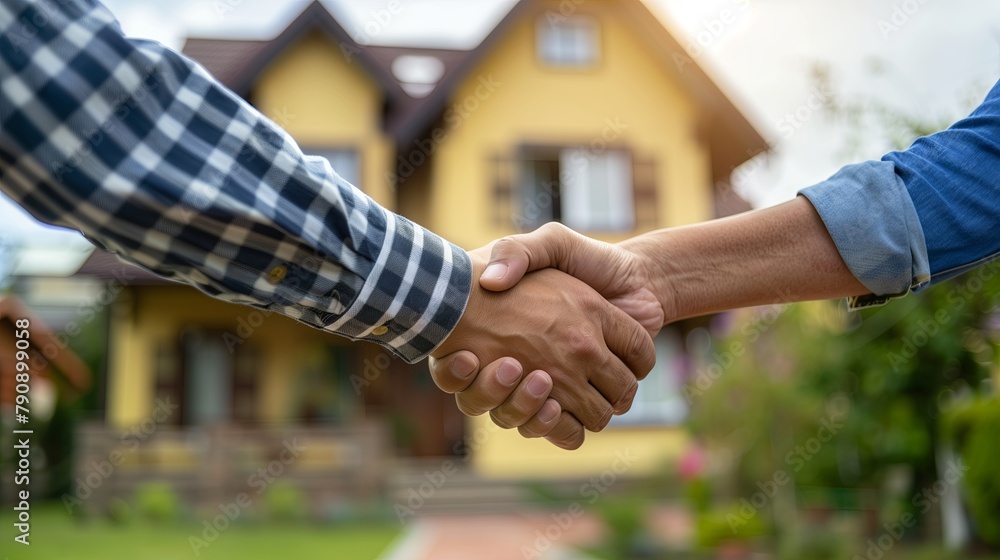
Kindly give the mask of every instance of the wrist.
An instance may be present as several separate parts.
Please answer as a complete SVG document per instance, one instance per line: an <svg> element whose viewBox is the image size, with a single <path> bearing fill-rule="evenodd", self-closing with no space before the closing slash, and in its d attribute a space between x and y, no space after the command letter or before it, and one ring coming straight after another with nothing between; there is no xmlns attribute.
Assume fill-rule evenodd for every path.
<svg viewBox="0 0 1000 560"><path fill-rule="evenodd" d="M676 230L664 229L645 234L625 241L618 245L634 256L639 268L645 271L646 283L661 306L664 319L664 325L700 314L696 309L699 282L701 261L690 256L676 240Z"/></svg>
<svg viewBox="0 0 1000 560"><path fill-rule="evenodd" d="M483 253L482 249L465 252L471 264L471 282L469 287L465 305L462 313L454 327L451 331L431 353L432 357L439 358L462 348L458 348L459 342L467 333L469 326L475 322L473 317L481 307L482 290L479 285L479 279L488 264L489 253Z"/></svg>
<svg viewBox="0 0 1000 560"><path fill-rule="evenodd" d="M673 278L673 272L668 265L671 261L668 247L669 230L660 230L629 239L619 243L618 246L630 254L638 272L638 276L660 305L663 316L663 325L669 324L680 318L678 307L677 283Z"/></svg>

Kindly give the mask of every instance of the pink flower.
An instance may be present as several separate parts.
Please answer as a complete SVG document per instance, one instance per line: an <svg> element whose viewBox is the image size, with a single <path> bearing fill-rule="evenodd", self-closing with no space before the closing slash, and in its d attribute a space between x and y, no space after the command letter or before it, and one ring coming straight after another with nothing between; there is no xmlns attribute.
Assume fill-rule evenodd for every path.
<svg viewBox="0 0 1000 560"><path fill-rule="evenodd" d="M699 444L691 444L678 460L678 470L680 477L684 480L692 480L700 477L704 470L707 462L706 454Z"/></svg>

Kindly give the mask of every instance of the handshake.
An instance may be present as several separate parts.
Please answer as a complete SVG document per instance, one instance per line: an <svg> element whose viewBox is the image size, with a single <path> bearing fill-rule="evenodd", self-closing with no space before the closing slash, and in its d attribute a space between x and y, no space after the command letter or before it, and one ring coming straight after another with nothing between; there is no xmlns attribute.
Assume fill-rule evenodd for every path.
<svg viewBox="0 0 1000 560"><path fill-rule="evenodd" d="M470 416L488 412L499 427L517 428L523 437L543 437L559 447L572 450L582 445L586 430L601 431L614 415L628 412L640 382L655 365L654 337L664 325L680 319L742 307L774 303L776 296L786 302L870 294L847 267L825 226L808 200L800 197L779 206L691 226L654 231L616 244L600 243L553 222L532 233L508 237L471 253L474 282L465 312L449 337L432 354L430 369L435 383L444 391L456 394L459 410Z"/></svg>
<svg viewBox="0 0 1000 560"><path fill-rule="evenodd" d="M664 294L656 292L650 261L624 244L612 245L587 238L557 223L549 223L533 233L508 237L470 253L473 264L473 285L465 313L447 340L432 354L431 372L435 382L445 392L456 393L459 409L470 417L489 411L494 422L502 428L517 428L524 437L544 437L561 448L575 449L584 442L584 428L596 432L603 429L614 415L629 410L640 380L648 374L655 362L653 337L674 314Z"/></svg>

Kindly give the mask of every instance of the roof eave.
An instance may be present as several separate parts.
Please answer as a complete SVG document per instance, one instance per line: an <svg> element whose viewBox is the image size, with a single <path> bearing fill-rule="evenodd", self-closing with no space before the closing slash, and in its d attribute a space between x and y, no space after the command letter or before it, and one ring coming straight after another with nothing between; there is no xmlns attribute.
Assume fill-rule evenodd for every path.
<svg viewBox="0 0 1000 560"><path fill-rule="evenodd" d="M230 84L229 88L242 97L247 98L263 71L292 44L306 33L314 29L319 29L341 49L345 56L353 57L360 62L361 66L376 82L386 97L387 102L394 102L405 94L396 80L381 67L364 46L358 44L327 9L319 1L314 1L297 16L278 36L266 42L267 46L246 65L246 71Z"/></svg>

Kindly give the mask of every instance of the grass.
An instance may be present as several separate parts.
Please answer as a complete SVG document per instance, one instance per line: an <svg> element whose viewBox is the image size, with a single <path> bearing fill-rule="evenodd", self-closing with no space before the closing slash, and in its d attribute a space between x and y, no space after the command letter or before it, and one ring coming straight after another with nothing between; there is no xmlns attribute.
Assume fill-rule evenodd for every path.
<svg viewBox="0 0 1000 560"><path fill-rule="evenodd" d="M196 558L210 560L307 560L315 558L342 558L354 560L375 560L399 533L399 527L391 525L348 525L284 524L276 525L261 523L233 526L222 532L207 547L194 551L189 541L190 537L202 538L202 527L191 524L152 525L138 522L122 526L103 519L80 520L72 518L57 506L41 506L32 510L30 540L30 547L10 543L13 518L8 512L0 517L0 522L4 527L4 554L12 554L11 559L24 560L102 560L115 559L170 560Z"/></svg>
<svg viewBox="0 0 1000 560"><path fill-rule="evenodd" d="M879 560L1000 560L1000 556L990 555L986 556L969 554L964 552L947 552L938 547L928 546L929 547L909 548L900 547L881 556ZM688 552L686 553L672 553L661 556L646 556L636 557L645 560L714 560L720 556L713 552ZM621 555L597 549L590 549L585 551L591 557L598 560L622 560ZM837 560L855 560L859 558L866 558L863 553L847 553L837 557ZM777 558L777 556L764 555L763 558Z"/></svg>

